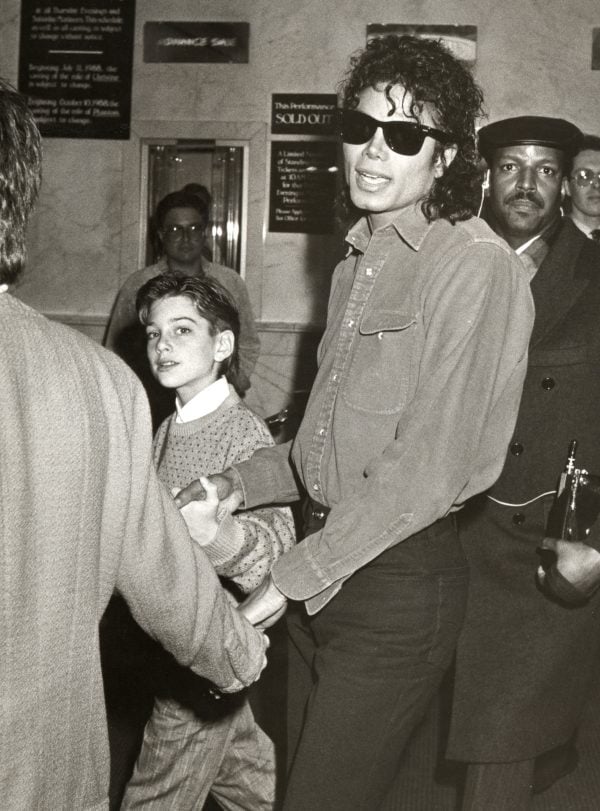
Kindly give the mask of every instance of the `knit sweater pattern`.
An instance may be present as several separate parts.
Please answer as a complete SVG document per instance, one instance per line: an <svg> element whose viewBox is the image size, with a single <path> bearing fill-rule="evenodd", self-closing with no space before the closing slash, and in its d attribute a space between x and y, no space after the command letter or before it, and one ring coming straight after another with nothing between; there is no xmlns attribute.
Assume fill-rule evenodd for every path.
<svg viewBox="0 0 600 811"><path fill-rule="evenodd" d="M168 488L182 488L198 477L219 473L230 466L250 458L256 449L273 445L274 441L264 421L243 403L230 386L230 395L216 410L207 415L185 423L176 422L174 413L160 425L154 441L154 457L159 477ZM203 548L220 576L232 581L244 593L252 592L265 578L276 560L294 545L295 537L292 514L288 507L270 506L226 515L221 519L218 534L211 544Z"/></svg>

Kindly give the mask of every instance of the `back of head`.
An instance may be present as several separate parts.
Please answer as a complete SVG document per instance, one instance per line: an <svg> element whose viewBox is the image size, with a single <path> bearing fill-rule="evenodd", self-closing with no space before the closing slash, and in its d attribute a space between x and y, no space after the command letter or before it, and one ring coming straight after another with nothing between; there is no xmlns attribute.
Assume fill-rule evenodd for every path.
<svg viewBox="0 0 600 811"><path fill-rule="evenodd" d="M584 133L582 138L580 147L575 154L574 157L581 152L586 151L600 152L600 137L593 134Z"/></svg>
<svg viewBox="0 0 600 811"><path fill-rule="evenodd" d="M41 137L25 98L4 80L0 78L0 283L13 283L21 271L25 257L25 236L29 215L37 197L41 180Z"/></svg>
<svg viewBox="0 0 600 811"><path fill-rule="evenodd" d="M438 40L392 35L370 40L366 48L351 58L349 71L341 87L343 106L350 109L357 108L361 91L369 87L383 86L387 92L395 85L400 85L413 98L411 111L417 120L425 104L429 107L436 127L450 134L457 147L457 154L442 176L436 179L427 198L423 203L423 210L428 219L446 218L452 222L470 217L477 210L480 196L480 171L476 146L475 121L482 114L483 96L467 67L461 62ZM444 151L441 144L437 144L438 154Z"/></svg>
<svg viewBox="0 0 600 811"><path fill-rule="evenodd" d="M195 182L191 182L184 185L181 191L188 193L194 194L204 202L209 211L212 203L212 195L206 186Z"/></svg>

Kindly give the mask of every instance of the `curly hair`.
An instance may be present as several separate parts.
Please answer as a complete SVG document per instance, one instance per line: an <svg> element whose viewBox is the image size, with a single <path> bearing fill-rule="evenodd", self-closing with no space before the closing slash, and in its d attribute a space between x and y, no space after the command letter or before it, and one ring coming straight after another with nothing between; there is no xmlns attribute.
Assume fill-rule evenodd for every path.
<svg viewBox="0 0 600 811"><path fill-rule="evenodd" d="M29 216L38 194L41 182L41 137L32 113L27 104L26 98L7 82L0 78L0 283L13 283L21 272L25 259L25 235Z"/></svg>
<svg viewBox="0 0 600 811"><path fill-rule="evenodd" d="M389 94L393 86L400 85L411 98L410 114L418 122L426 104L437 127L450 134L457 149L455 158L440 177L436 178L429 193L421 205L423 213L429 221L444 217L453 223L471 217L477 210L481 195L481 167L476 145L475 121L483 114L483 94L469 71L440 41L409 36L388 35L370 40L364 49L351 57L349 69L339 88L344 107L350 109L358 107L361 92L366 88L383 89L394 111L396 106ZM444 147L437 142L435 157L444 156Z"/></svg>
<svg viewBox="0 0 600 811"><path fill-rule="evenodd" d="M240 328L239 312L229 292L216 280L208 277L190 276L179 273L169 273L156 275L142 286L136 295L136 308L140 322L144 325L149 324L151 306L156 302L169 297L182 296L189 298L199 315L209 323L209 334L213 336L225 330L230 330L234 336L234 349L230 357L221 362L220 371L238 391L239 357L238 348Z"/></svg>

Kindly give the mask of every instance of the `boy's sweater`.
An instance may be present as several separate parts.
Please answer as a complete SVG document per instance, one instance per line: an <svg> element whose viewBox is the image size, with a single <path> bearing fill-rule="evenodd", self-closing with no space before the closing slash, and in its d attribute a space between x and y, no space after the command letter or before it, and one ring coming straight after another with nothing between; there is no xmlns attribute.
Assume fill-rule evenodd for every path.
<svg viewBox="0 0 600 811"><path fill-rule="evenodd" d="M174 414L160 425L154 441L154 456L160 479L170 488L182 488L198 477L219 473L230 466L247 459L259 448L274 444L266 423L243 404L231 386L229 396L215 411L201 418L184 423L176 423ZM210 545L203 547L219 575L232 581L245 593L252 591L264 580L276 558L293 546L295 538L292 515L288 507L269 507L238 512L233 517L228 514L222 519L217 537Z"/></svg>

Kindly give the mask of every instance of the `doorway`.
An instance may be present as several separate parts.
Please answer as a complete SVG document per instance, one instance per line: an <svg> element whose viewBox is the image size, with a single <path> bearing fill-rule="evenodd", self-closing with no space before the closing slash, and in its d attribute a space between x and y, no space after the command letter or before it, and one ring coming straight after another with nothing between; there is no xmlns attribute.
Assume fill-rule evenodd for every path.
<svg viewBox="0 0 600 811"><path fill-rule="evenodd" d="M147 191L146 234L146 265L154 264L159 257L159 245L153 224L153 214L159 201L167 194L181 189L189 182L204 188L210 196L209 217L206 242L208 256L212 261L230 267L244 276L247 211L247 145L242 142L231 142L203 139L146 140Z"/></svg>

